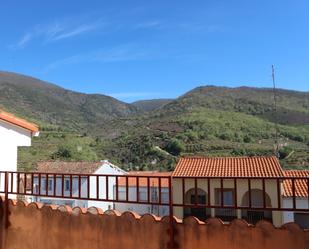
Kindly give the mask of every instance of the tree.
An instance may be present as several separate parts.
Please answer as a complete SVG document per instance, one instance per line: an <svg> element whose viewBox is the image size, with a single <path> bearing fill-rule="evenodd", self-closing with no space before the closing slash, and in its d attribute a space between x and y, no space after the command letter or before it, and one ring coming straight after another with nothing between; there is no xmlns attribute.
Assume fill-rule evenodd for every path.
<svg viewBox="0 0 309 249"><path fill-rule="evenodd" d="M287 146L282 148L279 150L279 155L280 159L283 159L290 155L291 152L292 154L293 149L291 147Z"/></svg>
<svg viewBox="0 0 309 249"><path fill-rule="evenodd" d="M171 154L175 156L181 155L179 154L185 150L185 146L183 142L177 139L173 138L167 145L165 149Z"/></svg>
<svg viewBox="0 0 309 249"><path fill-rule="evenodd" d="M252 138L248 135L246 134L243 139L243 140L245 143L249 143L252 142Z"/></svg>
<svg viewBox="0 0 309 249"><path fill-rule="evenodd" d="M70 146L66 146L62 145L58 147L58 149L52 156L53 159L59 158L63 158L68 159L72 157L72 153L69 147Z"/></svg>

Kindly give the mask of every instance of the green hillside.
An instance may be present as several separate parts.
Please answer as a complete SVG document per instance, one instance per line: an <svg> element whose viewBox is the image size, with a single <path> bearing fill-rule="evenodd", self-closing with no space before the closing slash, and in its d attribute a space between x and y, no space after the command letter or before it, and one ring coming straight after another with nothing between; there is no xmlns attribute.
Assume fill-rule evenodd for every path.
<svg viewBox="0 0 309 249"><path fill-rule="evenodd" d="M149 112L154 111L160 108L173 101L173 99L153 99L149 100L142 100L134 102L131 104L142 110L146 112Z"/></svg>
<svg viewBox="0 0 309 249"><path fill-rule="evenodd" d="M92 130L103 123L112 119L129 116L138 112L136 107L122 102L108 96L96 94L85 94L67 90L52 84L29 77L17 74L0 71L0 107L18 115L29 119L35 121L42 126L60 127L66 130L81 131L87 131Z"/></svg>
<svg viewBox="0 0 309 249"><path fill-rule="evenodd" d="M290 168L309 167L309 93L281 90L277 90L277 113L273 112L273 89L265 89L244 87L236 88L217 87L211 86L199 87L174 100L163 101L159 100L142 101L134 104L127 104L107 96L83 94L67 90L54 85L29 77L0 71L0 107L6 110L38 123L41 129L40 137L33 139L33 146L29 148L21 148L19 152L19 168L30 170L36 162L42 160L78 160L93 161L108 159L126 169L158 169L162 170L171 169L180 155L205 155L210 156L221 155L262 155L274 153L275 130L274 120L278 121L280 157L283 165Z"/></svg>

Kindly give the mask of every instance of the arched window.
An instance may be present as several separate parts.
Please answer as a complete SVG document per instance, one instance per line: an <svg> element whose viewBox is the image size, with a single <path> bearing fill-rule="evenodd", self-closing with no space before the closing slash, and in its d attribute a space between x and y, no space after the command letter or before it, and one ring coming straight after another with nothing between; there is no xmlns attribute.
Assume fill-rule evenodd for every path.
<svg viewBox="0 0 309 249"><path fill-rule="evenodd" d="M259 220L267 220L271 222L272 222L272 211L266 210L267 211L261 210L247 210L243 209L242 212L242 218L252 224L256 224ZM261 208L263 207L264 198L263 197L263 191L259 189L251 189L251 205L254 209L254 207ZM247 191L244 195L242 199L242 206L249 206L249 191ZM271 200L268 194L266 192L265 195L265 207L272 207L271 204Z"/></svg>
<svg viewBox="0 0 309 249"><path fill-rule="evenodd" d="M204 204L204 206L207 202L207 195L205 191L199 188L198 187L195 195L195 189L193 188L188 190L185 194L185 198L184 203L187 204ZM199 220L204 221L209 217L210 217L210 209L206 209L205 207L185 207L184 210L184 218L190 216L194 216L198 218Z"/></svg>

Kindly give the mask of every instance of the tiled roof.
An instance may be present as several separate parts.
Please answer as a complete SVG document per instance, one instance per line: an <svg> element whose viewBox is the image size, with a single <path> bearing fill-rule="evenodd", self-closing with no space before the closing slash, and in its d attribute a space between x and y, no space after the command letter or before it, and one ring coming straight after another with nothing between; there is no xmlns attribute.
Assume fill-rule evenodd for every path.
<svg viewBox="0 0 309 249"><path fill-rule="evenodd" d="M37 172L56 173L61 173L66 174L64 173L81 174L93 174L99 167L103 165L103 163L101 162L74 162L54 161L45 161L43 162L38 162L37 165L36 170Z"/></svg>
<svg viewBox="0 0 309 249"><path fill-rule="evenodd" d="M302 179L296 180L294 181L295 187L295 196L298 197L308 197L308 185L309 174L309 170L285 170L284 173L285 177L307 177L308 179L300 180ZM293 196L292 185L292 181L290 180L285 180L284 179L283 184L284 189L283 196L287 197L291 197Z"/></svg>
<svg viewBox="0 0 309 249"><path fill-rule="evenodd" d="M211 158L203 157L187 157L181 158L177 164L172 177L279 177L283 176L283 172L281 167L277 158L273 156L262 156L260 157L215 157Z"/></svg>
<svg viewBox="0 0 309 249"><path fill-rule="evenodd" d="M128 172L129 177L128 178L128 185L132 187L137 185L136 178L133 176L140 176L139 181L139 186L142 187L147 187L147 180L146 176L153 177L149 179L150 186L153 187L153 186L157 187L159 186L159 182L158 177L167 177L171 176L172 172L167 172L149 171L132 171ZM118 181L119 186L126 186L126 178L124 177L120 177L119 176ZM166 178L161 178L161 187L168 188L168 179ZM143 177L141 176L145 176L146 177Z"/></svg>
<svg viewBox="0 0 309 249"><path fill-rule="evenodd" d="M1 110L0 111L0 120L2 120L6 122L10 123L28 130L35 133L39 131L38 126L23 119L17 117L12 114L5 112Z"/></svg>

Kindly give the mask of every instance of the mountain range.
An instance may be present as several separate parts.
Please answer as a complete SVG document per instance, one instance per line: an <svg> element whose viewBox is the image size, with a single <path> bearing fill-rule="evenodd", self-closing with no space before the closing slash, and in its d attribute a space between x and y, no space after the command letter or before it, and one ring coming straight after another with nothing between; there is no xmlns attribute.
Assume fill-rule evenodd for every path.
<svg viewBox="0 0 309 249"><path fill-rule="evenodd" d="M160 99L139 101L129 104L108 96L100 94L87 94L75 92L38 79L14 73L0 71L0 108L27 119L40 125L41 133L40 137L33 140L33 146L29 148L22 148L19 152L19 168L27 170L31 170L37 161L46 160L77 160L94 161L102 159L108 159L126 169L158 169L162 170L171 169L179 156L184 155L226 156L231 155L262 155L274 153L274 147L278 146L282 164L286 167L307 167L309 163L309 93L278 89L274 93L273 89L263 88L240 87L234 88L211 86L200 86L175 99ZM276 108L274 108L274 96L276 100Z"/></svg>

